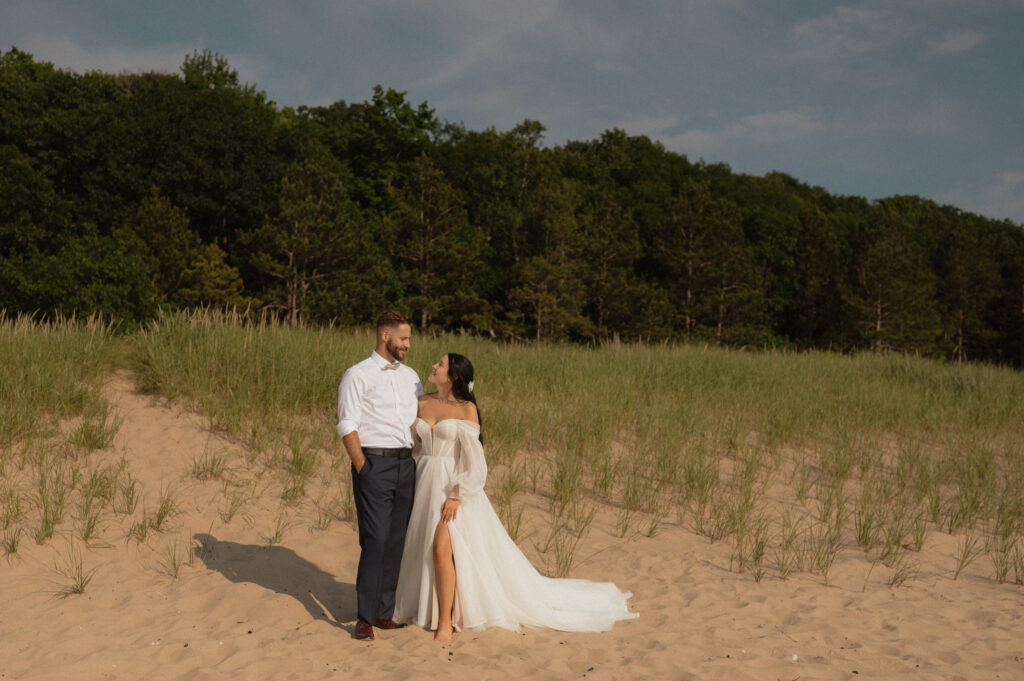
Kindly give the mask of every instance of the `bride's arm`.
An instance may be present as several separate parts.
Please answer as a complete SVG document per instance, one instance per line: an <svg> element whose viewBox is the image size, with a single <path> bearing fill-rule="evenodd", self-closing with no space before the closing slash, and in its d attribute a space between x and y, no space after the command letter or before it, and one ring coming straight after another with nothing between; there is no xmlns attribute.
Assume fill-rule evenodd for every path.
<svg viewBox="0 0 1024 681"><path fill-rule="evenodd" d="M455 470L447 494L449 499L459 499L482 493L486 482L487 468L482 445L479 440L479 432L474 428L460 424L457 434L457 446L455 454Z"/></svg>

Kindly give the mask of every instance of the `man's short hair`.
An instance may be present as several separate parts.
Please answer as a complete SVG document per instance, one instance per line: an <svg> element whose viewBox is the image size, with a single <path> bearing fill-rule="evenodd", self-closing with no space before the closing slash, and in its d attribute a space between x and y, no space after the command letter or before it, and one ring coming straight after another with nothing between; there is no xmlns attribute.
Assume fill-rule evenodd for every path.
<svg viewBox="0 0 1024 681"><path fill-rule="evenodd" d="M396 310L387 310L378 317L376 325L378 335L384 328L395 328L401 325L406 324L411 326L411 321L406 315Z"/></svg>

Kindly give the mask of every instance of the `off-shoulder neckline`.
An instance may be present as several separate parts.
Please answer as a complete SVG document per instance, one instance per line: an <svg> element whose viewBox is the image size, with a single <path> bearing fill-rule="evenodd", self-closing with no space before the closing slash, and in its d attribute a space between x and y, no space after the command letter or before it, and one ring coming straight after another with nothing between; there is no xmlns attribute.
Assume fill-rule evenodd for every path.
<svg viewBox="0 0 1024 681"><path fill-rule="evenodd" d="M431 430L435 429L437 425L446 421L456 421L479 429L479 424L467 419L449 418L441 419L432 425L422 418L417 416L416 419L427 425Z"/></svg>

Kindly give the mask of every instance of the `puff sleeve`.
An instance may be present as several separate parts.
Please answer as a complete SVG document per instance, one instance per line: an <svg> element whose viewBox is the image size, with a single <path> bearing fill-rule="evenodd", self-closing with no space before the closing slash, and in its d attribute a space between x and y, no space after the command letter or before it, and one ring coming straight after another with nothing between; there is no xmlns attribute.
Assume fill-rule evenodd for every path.
<svg viewBox="0 0 1024 681"><path fill-rule="evenodd" d="M459 423L457 434L457 446L455 454L455 471L452 477L447 493L448 498L459 499L482 493L487 475L487 467L482 444L479 439L479 426L471 422L464 421Z"/></svg>

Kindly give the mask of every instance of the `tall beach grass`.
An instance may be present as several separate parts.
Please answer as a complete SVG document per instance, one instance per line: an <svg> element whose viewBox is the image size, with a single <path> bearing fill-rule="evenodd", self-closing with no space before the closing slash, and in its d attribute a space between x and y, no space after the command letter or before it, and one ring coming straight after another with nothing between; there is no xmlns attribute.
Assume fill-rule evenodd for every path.
<svg viewBox="0 0 1024 681"><path fill-rule="evenodd" d="M1009 369L980 365L957 366L897 355L736 351L703 346L608 343L590 346L497 343L468 335L414 336L407 361L423 378L443 352L457 351L473 360L491 475L489 490L503 520L514 535L525 534L520 494L530 491L547 497L550 523L538 533L558 572L568 571L579 559L574 549L595 520L595 508L610 506L616 519L613 531L624 537L655 536L668 524L680 525L713 541L731 542L734 568L758 579L807 571L827 580L838 555L851 550L892 587L914 580L915 558L933 532L956 534L966 547L949 570L950 577L991 564L996 581L1011 581L1020 572L1024 527L1024 376ZM7 418L6 442L24 441L41 414L86 414L93 384L114 361L128 365L139 387L190 407L207 418L210 426L244 443L255 467L278 475L284 505L311 504L323 529L336 517L351 517L350 503L336 495L348 486L348 467L335 430L337 389L344 370L368 355L374 342L371 331L296 327L243 315L204 311L161 316L146 329L116 339L98 323L45 326L26 320L3 320L3 343L39 345L22 351L23 374L52 354L65 352L78 373L55 392L79 396L53 405L34 395ZM225 477L222 516L228 522L254 493L224 462L207 457L192 460L192 475L201 480ZM0 490L8 516L24 513L23 490ZM61 334L82 334L74 354L45 345ZM46 392L53 380L23 378L17 390Z"/></svg>
<svg viewBox="0 0 1024 681"><path fill-rule="evenodd" d="M1007 547L1024 532L1024 378L1010 369L987 366L957 366L897 355L766 352L743 352L709 347L610 343L598 346L500 344L467 335L414 336L407 362L424 377L442 352L457 351L473 360L490 464L500 471L492 481L495 502L508 527L519 533L522 512L514 506L515 490L531 487L550 497L551 527L585 527L580 498L617 506L620 535L655 534L665 522L680 522L712 540L733 539L737 566L761 577L774 554L782 577L801 567L826 577L838 552L859 547L898 571L904 546L919 551L929 532L981 532L1006 538L987 545ZM204 312L164 317L133 339L133 366L141 386L184 401L208 416L212 425L242 438L264 460L301 480L324 452L341 453L334 432L337 386L344 369L368 355L374 340L368 330L294 328L270 321ZM765 494L777 482L791 497L768 504ZM793 508L801 512L802 548L792 538Z"/></svg>
<svg viewBox="0 0 1024 681"><path fill-rule="evenodd" d="M112 325L99 319L77 320L69 317L43 322L28 316L9 317L0 312L0 515L0 526L4 532L4 548L8 556L15 555L22 535L33 536L39 544L48 542L59 525L72 519L75 506L83 541L93 541L98 526L100 508L110 502L111 491L101 470L90 469L85 459L90 452L109 447L120 423L103 393L103 384L118 361L119 344Z"/></svg>
<svg viewBox="0 0 1024 681"><path fill-rule="evenodd" d="M80 320L65 318L43 323L28 316L9 317L0 310L0 359L3 369L0 373L0 447L6 450L37 438L55 434L61 421L86 416L90 427L73 435L88 444L92 436L88 431L107 423L110 417L100 389L108 369L113 366L117 350L112 325L98 319Z"/></svg>

